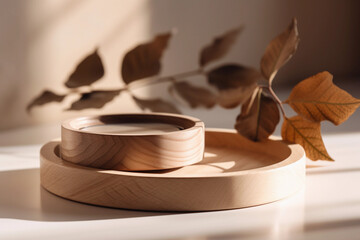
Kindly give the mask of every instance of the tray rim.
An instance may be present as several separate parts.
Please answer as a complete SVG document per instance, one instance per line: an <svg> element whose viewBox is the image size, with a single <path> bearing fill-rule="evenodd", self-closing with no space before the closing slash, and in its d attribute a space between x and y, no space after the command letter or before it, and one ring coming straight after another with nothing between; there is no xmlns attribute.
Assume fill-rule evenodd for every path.
<svg viewBox="0 0 360 240"><path fill-rule="evenodd" d="M76 166L59 158L55 148L59 141L53 141L44 145L51 149L40 155L40 183L47 191L65 199L98 206L126 209L151 211L196 212L245 208L274 202L290 196L304 187L306 174L306 163L305 154L299 154L303 151L298 151L298 159L288 160L288 149L283 146L270 144L258 148L245 143L242 149L260 152L273 157L278 156L285 160L278 162L264 158L259 155L259 159L264 159L268 166L246 170L238 170L234 172L204 173L191 176L192 172L176 175L167 175L147 173L138 173L97 169L88 167ZM233 130L217 129L220 135L212 134L207 139L210 146L242 148L242 139ZM236 162L236 153L228 156ZM219 152L219 160L223 157L226 152ZM286 154L279 153L283 148ZM233 142L232 136L238 141ZM47 155L53 156L47 159ZM251 157L246 159L251 161Z"/></svg>

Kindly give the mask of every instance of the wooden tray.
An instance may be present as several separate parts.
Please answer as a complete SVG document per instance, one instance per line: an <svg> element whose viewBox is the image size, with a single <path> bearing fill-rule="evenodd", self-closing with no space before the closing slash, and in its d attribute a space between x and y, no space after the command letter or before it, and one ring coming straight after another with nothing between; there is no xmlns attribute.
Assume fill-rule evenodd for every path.
<svg viewBox="0 0 360 240"><path fill-rule="evenodd" d="M253 143L230 130L215 129L206 131L205 139L206 143L205 156L201 163L173 170L167 170L152 172L132 172L98 169L80 166L63 160L59 157L59 141L53 141L44 145L41 150L41 183L44 188L55 194L68 199L85 203L110 207L143 210L168 211L201 211L239 208L253 206L272 202L287 197L302 188L305 178L305 153L300 145L286 144L280 141L269 141L261 143Z"/></svg>

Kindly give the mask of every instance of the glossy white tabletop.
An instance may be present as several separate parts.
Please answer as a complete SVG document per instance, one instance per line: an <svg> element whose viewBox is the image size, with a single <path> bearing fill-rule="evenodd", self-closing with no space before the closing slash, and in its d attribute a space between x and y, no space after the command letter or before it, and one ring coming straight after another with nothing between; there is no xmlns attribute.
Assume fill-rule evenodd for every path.
<svg viewBox="0 0 360 240"><path fill-rule="evenodd" d="M355 128L357 132L346 131L342 133L332 133L324 136L324 140L331 156L336 159L336 163L318 162L310 162L307 170L306 185L303 190L288 198L274 203L243 209L222 211L191 213L167 213L131 211L98 207L65 200L52 194L41 188L39 178L39 151L41 144L48 140L59 136L59 125L45 125L41 126L0 132L0 239L161 239L260 239L360 239L360 134L359 127ZM352 118L353 123L358 121Z"/></svg>

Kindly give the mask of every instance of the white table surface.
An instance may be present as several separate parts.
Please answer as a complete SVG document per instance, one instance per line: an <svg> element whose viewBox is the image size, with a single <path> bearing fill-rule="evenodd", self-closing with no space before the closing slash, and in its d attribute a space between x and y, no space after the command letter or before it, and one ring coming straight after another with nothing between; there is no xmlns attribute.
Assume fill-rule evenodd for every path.
<svg viewBox="0 0 360 240"><path fill-rule="evenodd" d="M336 163L318 162L309 162L305 188L296 194L286 199L265 205L242 209L234 210L192 213L163 213L122 210L98 207L65 200L52 194L41 188L39 180L39 150L42 144L48 140L59 136L59 125L44 125L36 127L25 128L0 132L0 239L155 239L227 239L360 239L360 132L358 126L356 132L334 133L325 136L324 140L330 154L336 159Z"/></svg>

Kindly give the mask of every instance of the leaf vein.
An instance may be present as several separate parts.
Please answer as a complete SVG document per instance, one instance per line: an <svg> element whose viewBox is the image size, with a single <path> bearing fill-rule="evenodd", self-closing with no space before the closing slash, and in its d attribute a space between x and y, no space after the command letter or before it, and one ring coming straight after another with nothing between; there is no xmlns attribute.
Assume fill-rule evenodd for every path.
<svg viewBox="0 0 360 240"><path fill-rule="evenodd" d="M291 102L294 103L310 103L317 104L334 105L355 105L359 104L360 106L360 101L350 102L338 103L340 102L329 102L313 100L294 99L288 101L291 103Z"/></svg>
<svg viewBox="0 0 360 240"><path fill-rule="evenodd" d="M299 131L291 121L292 120L287 119L287 120L289 123L300 136L304 141L312 147L312 149L313 149L318 153L328 159L333 159L329 156L328 156L315 147L303 134Z"/></svg>

